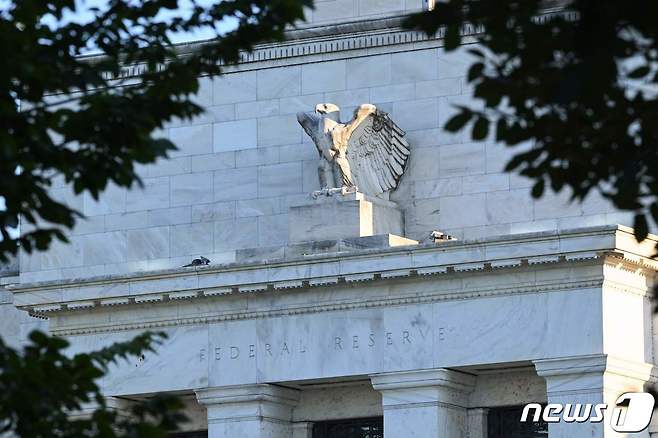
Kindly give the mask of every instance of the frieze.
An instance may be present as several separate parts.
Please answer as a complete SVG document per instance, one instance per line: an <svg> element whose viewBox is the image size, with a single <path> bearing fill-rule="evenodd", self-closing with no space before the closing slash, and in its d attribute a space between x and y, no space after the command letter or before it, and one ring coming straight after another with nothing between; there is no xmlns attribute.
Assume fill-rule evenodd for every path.
<svg viewBox="0 0 658 438"><path fill-rule="evenodd" d="M306 337L291 337L276 341L265 339L259 339L246 343L221 343L211 344L198 350L197 357L200 362L214 362L218 363L248 359L257 360L274 360L284 357L296 357L301 359L304 354L340 354L382 351L400 346L409 346L417 344L430 345L436 336L436 342L444 342L452 328L438 327L433 331L431 326L427 325L423 327L411 327L401 330L370 331L366 333L351 333L347 335L328 335L323 343L312 342Z"/></svg>

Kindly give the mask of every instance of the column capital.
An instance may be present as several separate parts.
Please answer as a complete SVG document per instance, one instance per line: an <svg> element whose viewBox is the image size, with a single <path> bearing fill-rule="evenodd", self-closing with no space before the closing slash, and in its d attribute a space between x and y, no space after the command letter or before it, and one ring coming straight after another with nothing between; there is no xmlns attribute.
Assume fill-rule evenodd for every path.
<svg viewBox="0 0 658 438"><path fill-rule="evenodd" d="M208 426L208 437L213 438L231 438L239 436L252 437L278 437L291 436L292 432L291 422L293 408L299 400L299 391L294 389L270 384L252 384L204 388L195 391L198 402L207 408Z"/></svg>
<svg viewBox="0 0 658 438"><path fill-rule="evenodd" d="M374 390L382 391L384 407L399 404L436 402L465 407L467 404L468 394L474 390L475 384L475 376L460 372L447 369L432 369L426 370L397 372L376 374L370 376Z"/></svg>
<svg viewBox="0 0 658 438"><path fill-rule="evenodd" d="M425 370L396 372L376 374L370 375L373 388L379 391L397 389L404 389L439 386L467 392L471 392L475 385L475 376L460 372L447 369L431 369Z"/></svg>
<svg viewBox="0 0 658 438"><path fill-rule="evenodd" d="M656 380L657 374L656 367L652 364L644 362L631 361L605 354L591 355L575 356L537 360L533 361L538 375L542 377L549 377L573 375L581 375L595 373L605 373L609 375L613 374L622 377L634 379L645 382Z"/></svg>
<svg viewBox="0 0 658 438"><path fill-rule="evenodd" d="M281 404L291 406L295 406L299 400L299 390L268 384L253 384L251 385L240 385L206 388L195 390L196 396L199 403L207 406L211 405L254 402L267 402Z"/></svg>

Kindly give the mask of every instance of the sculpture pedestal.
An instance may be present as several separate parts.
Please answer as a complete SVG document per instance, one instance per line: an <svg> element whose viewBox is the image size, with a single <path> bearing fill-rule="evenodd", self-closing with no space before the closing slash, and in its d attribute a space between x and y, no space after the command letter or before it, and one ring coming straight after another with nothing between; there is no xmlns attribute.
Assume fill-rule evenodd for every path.
<svg viewBox="0 0 658 438"><path fill-rule="evenodd" d="M396 203L367 196L358 192L343 194L338 194L311 199L303 205L291 206L289 214L289 243L295 243L313 241L342 239L387 234L402 235L404 231L403 213L397 207Z"/></svg>

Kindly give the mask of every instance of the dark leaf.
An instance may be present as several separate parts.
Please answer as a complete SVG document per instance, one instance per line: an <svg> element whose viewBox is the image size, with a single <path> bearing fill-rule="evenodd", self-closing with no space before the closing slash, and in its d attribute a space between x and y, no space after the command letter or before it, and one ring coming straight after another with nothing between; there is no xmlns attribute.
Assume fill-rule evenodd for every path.
<svg viewBox="0 0 658 438"><path fill-rule="evenodd" d="M451 118L446 123L444 127L448 132L455 132L459 130L467 123L471 120L474 115L468 108L460 108L460 112Z"/></svg>
<svg viewBox="0 0 658 438"><path fill-rule="evenodd" d="M499 141L503 141L506 138L508 131L507 121L503 118L500 118L496 123L496 141L501 142Z"/></svg>
<svg viewBox="0 0 658 438"><path fill-rule="evenodd" d="M639 242L645 240L648 235L648 224L645 215L641 213L637 213L634 218L634 229L636 240Z"/></svg>
<svg viewBox="0 0 658 438"><path fill-rule="evenodd" d="M536 181L532 188L531 193L531 194L534 198L538 198L542 196L544 192L545 188L545 184L543 179L541 180Z"/></svg>
<svg viewBox="0 0 658 438"><path fill-rule="evenodd" d="M461 41L460 30L459 26L453 25L449 25L446 30L445 38L444 42L446 50L452 50L456 49L459 45Z"/></svg>
<svg viewBox="0 0 658 438"><path fill-rule="evenodd" d="M481 76L483 72L485 67L484 63L478 62L471 65L468 71L467 78L468 82L473 82L473 81Z"/></svg>
<svg viewBox="0 0 658 438"><path fill-rule="evenodd" d="M650 71L650 66L645 65L637 68L632 71L628 74L628 77L633 79L637 79L645 77Z"/></svg>
<svg viewBox="0 0 658 438"><path fill-rule="evenodd" d="M489 126L489 121L486 117L482 116L478 116L478 117L473 126L472 133L472 138L475 140L482 140L486 138L488 134Z"/></svg>

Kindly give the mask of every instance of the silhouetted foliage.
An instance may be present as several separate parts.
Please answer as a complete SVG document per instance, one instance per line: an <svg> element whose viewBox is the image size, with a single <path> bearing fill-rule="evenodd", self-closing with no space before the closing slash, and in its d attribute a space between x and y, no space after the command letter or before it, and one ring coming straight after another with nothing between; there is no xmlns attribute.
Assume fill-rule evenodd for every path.
<svg viewBox="0 0 658 438"><path fill-rule="evenodd" d="M72 0L11 0L0 4L0 56L4 61L0 73L0 199L6 206L0 209L0 262L21 247L27 252L47 249L54 237L66 242L63 228L71 228L82 214L60 201L49 190L56 178L65 181L77 194L88 192L95 200L111 181L122 188L141 183L135 165L151 163L176 148L170 141L153 134L174 118L189 119L203 112L191 99L198 90L200 76L220 74L220 65L238 61L241 52L262 41L283 39L284 28L303 18L303 7L311 4L311 0L226 0L194 6L188 15L178 14L179 0L108 0L107 8L91 10L92 18L82 24L67 20L65 16L80 12L75 6L84 7L84 2ZM101 395L97 381L107 373L109 365L121 359L141 355L158 344L165 334L145 334L96 352L66 356L67 341L34 331L22 352L7 346L0 339L0 433L9 432L24 438L133 437L164 437L183 420L178 399L159 396L133 406L128 416L118 415ZM213 28L219 38L199 46L195 51L179 56L171 44L170 34ZM121 79L121 69L127 65L140 65L145 70L138 81ZM20 237L11 234L20 216L22 229ZM91 49L102 51L103 56L82 56ZM89 415L70 417L84 408ZM222 34L227 25L233 29Z"/></svg>
<svg viewBox="0 0 658 438"><path fill-rule="evenodd" d="M303 7L312 5L311 0L218 0L206 6L195 5L188 15L176 14L180 0L108 0L107 8L91 10L93 18L84 24L67 21L65 17L85 2L71 0L12 0L0 6L0 58L4 60L0 73L0 195L7 207L0 211L0 260L17 252L17 243L27 252L46 249L54 237L66 242L62 227L71 227L81 214L53 197L48 190L55 178L61 178L71 185L76 193L89 192L95 199L110 181L123 188L140 182L134 165L153 162L175 148L170 141L152 134L173 118L189 119L203 110L189 99L198 91L198 76L219 74L221 64L236 62L242 50L249 50L258 42L283 39L285 27L304 18ZM170 35L177 32L191 32L200 29L214 29L218 38L183 56L176 56L176 49L171 46ZM146 68L140 81L126 84L119 79L122 65L140 64ZM105 56L90 58L80 57L92 48L102 51ZM24 230L19 238L11 234L19 216ZM222 34L220 23L226 23L234 29ZM171 16L163 18L162 11L169 11Z"/></svg>
<svg viewBox="0 0 658 438"><path fill-rule="evenodd" d="M157 396L143 403L135 403L129 412L121 414L108 405L98 386L98 380L106 374L110 365L131 357L140 357L144 352L152 351L166 336L161 333L145 333L128 342L117 343L95 352L66 355L65 350L70 346L66 340L35 331L29 335L29 343L20 351L9 347L0 340L0 434L7 432L22 438L79 438L86 437L113 438L117 437L164 438L186 419L181 412L182 404L177 398L166 396Z"/></svg>
<svg viewBox="0 0 658 438"><path fill-rule="evenodd" d="M444 27L446 51L455 50L462 41L461 27L468 22L481 32L474 37L478 43L468 49L475 59L468 72L468 81L474 88L475 105L463 107L445 126L452 132L470 128L472 139L480 140L490 136L509 146L523 145L507 165L506 171L516 171L534 180L532 195L540 198L548 185L556 192L568 186L574 198L580 201L592 191L598 191L618 208L636 212L634 227L637 239L641 241L647 236L649 219L658 222L658 30L655 22L658 12L658 1L579 0L552 2L533 0L451 0L437 3L433 11L414 15L406 21L406 26L420 29L431 34Z"/></svg>

